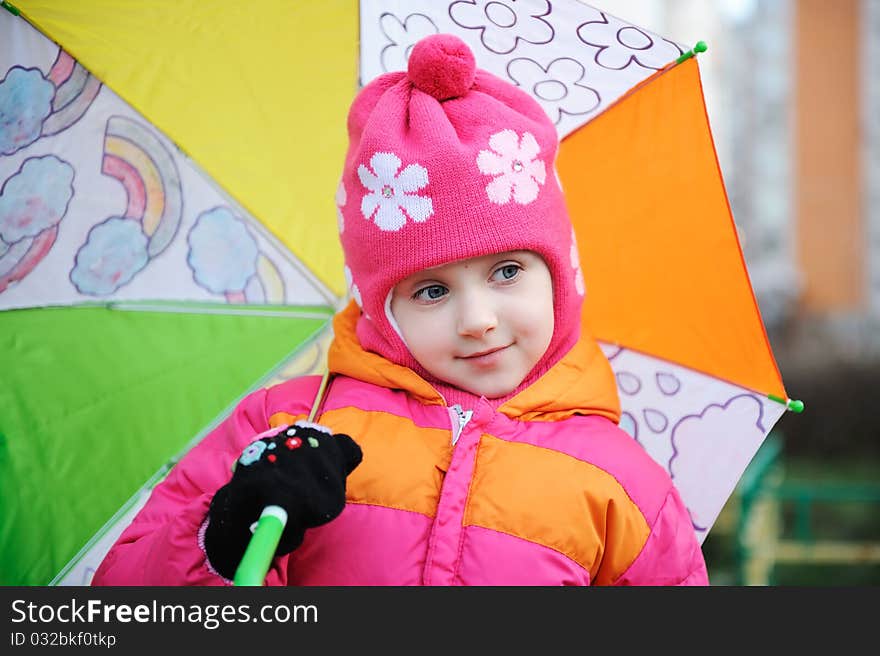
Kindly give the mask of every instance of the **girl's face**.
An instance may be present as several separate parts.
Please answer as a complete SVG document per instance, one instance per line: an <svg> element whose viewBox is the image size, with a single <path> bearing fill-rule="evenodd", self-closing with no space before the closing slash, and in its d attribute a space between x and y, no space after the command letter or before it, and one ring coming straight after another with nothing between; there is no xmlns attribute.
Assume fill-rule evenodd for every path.
<svg viewBox="0 0 880 656"><path fill-rule="evenodd" d="M457 261L415 273L399 282L392 291L391 313L410 352L424 369L437 378L473 394L497 398L512 392L540 360L550 343L554 328L552 283L549 269L541 257L531 251L512 251Z"/></svg>

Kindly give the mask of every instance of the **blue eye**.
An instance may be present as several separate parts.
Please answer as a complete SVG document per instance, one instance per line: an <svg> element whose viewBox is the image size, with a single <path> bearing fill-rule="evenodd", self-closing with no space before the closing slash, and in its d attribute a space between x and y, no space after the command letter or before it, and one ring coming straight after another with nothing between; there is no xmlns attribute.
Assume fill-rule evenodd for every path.
<svg viewBox="0 0 880 656"><path fill-rule="evenodd" d="M441 285L431 285L421 289L413 294L413 298L417 300L430 301L439 299L448 293L447 288Z"/></svg>
<svg viewBox="0 0 880 656"><path fill-rule="evenodd" d="M522 269L520 265L516 264L508 264L501 267L494 272L493 276L496 280L505 281L511 280L517 277Z"/></svg>

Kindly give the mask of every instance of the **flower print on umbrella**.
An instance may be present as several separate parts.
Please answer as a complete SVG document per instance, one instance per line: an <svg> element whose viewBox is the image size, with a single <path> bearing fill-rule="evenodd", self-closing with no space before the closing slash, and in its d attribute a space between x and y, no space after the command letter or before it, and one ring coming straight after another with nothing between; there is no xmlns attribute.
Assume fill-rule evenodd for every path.
<svg viewBox="0 0 880 656"><path fill-rule="evenodd" d="M463 28L480 30L482 43L488 50L500 54L506 54L513 51L520 40L535 44L549 43L553 38L554 31L551 25L541 17L550 14L551 6L547 0L516 0L512 2L505 2L481 0L460 0L451 4L449 8L449 15L454 22Z"/></svg>
<svg viewBox="0 0 880 656"><path fill-rule="evenodd" d="M392 13L385 12L379 17L380 29L387 39L389 43L382 49L380 58L383 71L387 72L391 71L406 70L409 56L412 49L416 42L425 37L439 32L438 26L428 17L417 13L408 15L402 20Z"/></svg>
<svg viewBox="0 0 880 656"><path fill-rule="evenodd" d="M536 98L557 126L565 115L573 115L586 114L596 109L600 102L599 93L592 88L580 83L585 75L585 67L575 60L568 58L559 58L554 60L545 68L532 59L518 58L511 61L507 67L508 76L519 86Z"/></svg>
<svg viewBox="0 0 880 656"><path fill-rule="evenodd" d="M588 45L598 48L594 58L597 64L607 69L620 70L625 68L633 62L645 68L659 70L680 56L684 51L671 41L650 34L636 27L621 22L600 12L602 20L583 23L577 29L577 34L581 41Z"/></svg>
<svg viewBox="0 0 880 656"><path fill-rule="evenodd" d="M369 193L364 195L361 204L361 211L366 219L373 220L380 229L386 231L398 231L407 223L407 216L415 222L425 222L433 213L433 206L431 198L413 193L428 185L428 171L420 164L410 164L400 171L402 163L399 157L392 153L377 152L370 158L370 169L362 164L358 167L358 177Z"/></svg>
<svg viewBox="0 0 880 656"><path fill-rule="evenodd" d="M490 150L482 150L478 153L477 166L483 174L496 176L486 187L487 195L492 202L503 205L512 199L518 203L525 205L538 198L539 186L545 184L546 170L544 161L537 158L540 148L533 135L527 131L520 137L514 130L506 129L491 136L489 140Z"/></svg>

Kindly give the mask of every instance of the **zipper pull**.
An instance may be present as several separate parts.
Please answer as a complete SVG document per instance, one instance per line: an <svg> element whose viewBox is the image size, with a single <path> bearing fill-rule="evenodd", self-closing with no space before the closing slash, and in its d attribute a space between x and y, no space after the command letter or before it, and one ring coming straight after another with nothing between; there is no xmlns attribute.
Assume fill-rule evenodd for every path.
<svg viewBox="0 0 880 656"><path fill-rule="evenodd" d="M452 444L455 445L462 431L472 416L473 412L472 410L464 411L459 404L455 404L449 409L456 414L453 420L453 429Z"/></svg>

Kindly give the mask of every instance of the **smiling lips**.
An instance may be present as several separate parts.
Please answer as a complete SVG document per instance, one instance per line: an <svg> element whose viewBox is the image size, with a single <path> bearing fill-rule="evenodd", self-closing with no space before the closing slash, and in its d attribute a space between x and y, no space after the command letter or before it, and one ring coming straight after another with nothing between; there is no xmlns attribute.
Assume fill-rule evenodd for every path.
<svg viewBox="0 0 880 656"><path fill-rule="evenodd" d="M487 361L495 354L499 353L510 346L508 345L490 349L480 352L465 356L460 356L460 359L476 362Z"/></svg>

